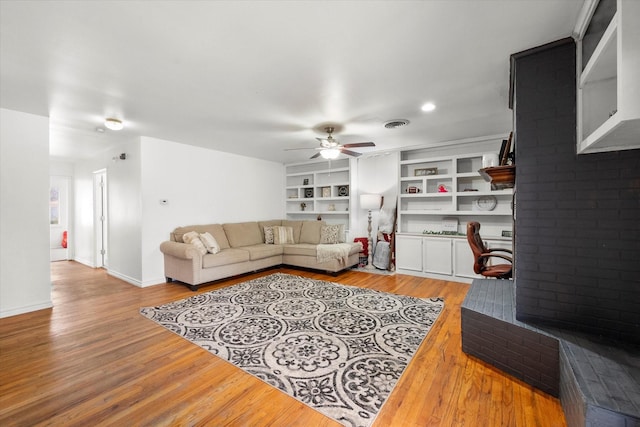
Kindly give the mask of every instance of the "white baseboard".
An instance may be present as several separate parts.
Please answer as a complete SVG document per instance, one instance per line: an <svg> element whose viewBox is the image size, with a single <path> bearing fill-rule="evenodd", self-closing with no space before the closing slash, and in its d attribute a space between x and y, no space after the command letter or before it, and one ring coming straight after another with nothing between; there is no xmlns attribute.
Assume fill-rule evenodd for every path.
<svg viewBox="0 0 640 427"><path fill-rule="evenodd" d="M141 281L115 271L110 269L107 269L107 273L112 276L131 284L138 287L143 287Z"/></svg>
<svg viewBox="0 0 640 427"><path fill-rule="evenodd" d="M26 306L14 308L13 309L5 310L0 311L0 318L3 318L13 316L44 309L48 309L53 307L52 301L51 300L37 304L34 304Z"/></svg>
<svg viewBox="0 0 640 427"><path fill-rule="evenodd" d="M164 284L166 284L166 279L163 275L162 277L156 279L146 280L142 283L141 287L147 287L159 285Z"/></svg>
<svg viewBox="0 0 640 427"><path fill-rule="evenodd" d="M77 262L84 265L92 268L96 268L95 264L90 260L79 258L73 258L73 261Z"/></svg>

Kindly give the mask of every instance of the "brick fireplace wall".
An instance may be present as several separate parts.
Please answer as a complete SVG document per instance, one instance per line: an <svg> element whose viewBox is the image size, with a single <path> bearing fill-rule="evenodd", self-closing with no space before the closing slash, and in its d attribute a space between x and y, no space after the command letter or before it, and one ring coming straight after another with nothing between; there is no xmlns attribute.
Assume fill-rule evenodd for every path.
<svg viewBox="0 0 640 427"><path fill-rule="evenodd" d="M518 320L578 330L640 344L640 149L576 155L576 48L572 38L513 55L516 168L515 256L516 316Z"/></svg>

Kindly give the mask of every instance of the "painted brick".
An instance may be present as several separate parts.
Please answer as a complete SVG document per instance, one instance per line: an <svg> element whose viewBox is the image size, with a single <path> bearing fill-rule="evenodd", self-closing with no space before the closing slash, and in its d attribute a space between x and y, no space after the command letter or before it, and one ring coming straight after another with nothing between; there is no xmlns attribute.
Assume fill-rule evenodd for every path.
<svg viewBox="0 0 640 427"><path fill-rule="evenodd" d="M517 133L515 143L517 166L517 217L515 227L516 303L517 317L564 326L634 342L640 342L640 325L636 316L616 316L610 308L599 309L603 299L617 299L618 314L638 311L640 300L639 274L640 270L640 196L640 149L583 155L576 155L575 76L575 44L568 42L515 57L516 110L515 115ZM583 287L597 287L600 292L582 292ZM550 286L555 280L563 284L555 291ZM567 295L575 295L578 311ZM619 284L612 286L609 279L616 279Z"/></svg>

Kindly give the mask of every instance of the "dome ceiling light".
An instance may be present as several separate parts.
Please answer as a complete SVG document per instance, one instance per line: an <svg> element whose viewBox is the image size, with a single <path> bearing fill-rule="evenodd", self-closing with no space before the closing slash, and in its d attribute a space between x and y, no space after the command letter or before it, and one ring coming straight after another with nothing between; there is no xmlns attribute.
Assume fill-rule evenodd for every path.
<svg viewBox="0 0 640 427"><path fill-rule="evenodd" d="M114 118L106 118L104 122L105 127L106 127L111 130L115 130L115 131L123 129L124 126L122 121Z"/></svg>

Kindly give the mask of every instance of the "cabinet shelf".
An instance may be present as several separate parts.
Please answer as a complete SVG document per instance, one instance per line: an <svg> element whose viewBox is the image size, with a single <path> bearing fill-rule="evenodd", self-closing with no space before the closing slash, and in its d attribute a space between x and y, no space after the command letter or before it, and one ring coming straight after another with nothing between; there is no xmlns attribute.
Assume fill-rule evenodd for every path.
<svg viewBox="0 0 640 427"><path fill-rule="evenodd" d="M617 13L613 18L606 30L587 64L582 71L580 78L580 87L584 87L587 83L613 78L616 76L616 50L617 28Z"/></svg>
<svg viewBox="0 0 640 427"><path fill-rule="evenodd" d="M321 216L323 220L333 224L343 224L347 231L350 227L350 212L353 208L350 189L352 180L350 159L338 159L330 162L322 160L285 165L285 205L284 209L287 219L298 220L311 220ZM304 212L300 207L301 202L306 205ZM313 197L303 197L308 194Z"/></svg>
<svg viewBox="0 0 640 427"><path fill-rule="evenodd" d="M590 43L584 43L585 34L597 34L599 39L584 68L578 66L577 77L578 81L577 108L577 153L586 153L610 151L640 148L640 96L640 82L637 77L640 73L640 2L633 0L618 0L612 4L615 8L600 8L597 1L584 2L584 19L576 24L576 32L578 36L577 51L578 61L582 64L582 55L589 56L585 46L594 46ZM602 34L595 28L608 20L608 24Z"/></svg>
<svg viewBox="0 0 640 427"><path fill-rule="evenodd" d="M482 158L486 153L498 153L502 140L498 137L489 137L476 145L477 149L485 149L480 153L464 153L461 147L452 149L451 154L443 156L447 152L441 149L436 151L428 148L405 151L401 153L399 182L398 213L398 233L421 232L425 230L440 231L446 218L458 218L458 232L465 232L465 222L482 218L483 228L498 235L504 230L512 230L512 211L511 206L513 192L512 188L492 189L491 184L483 179L479 171L482 167ZM492 210L481 210L481 206L477 204L477 199L487 196L495 197L496 205ZM447 172L439 175L414 176L415 169L438 167L438 172ZM444 185L450 190L446 192L438 192L439 185ZM437 154L431 157L432 152Z"/></svg>

